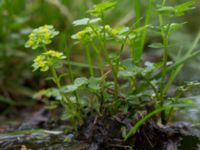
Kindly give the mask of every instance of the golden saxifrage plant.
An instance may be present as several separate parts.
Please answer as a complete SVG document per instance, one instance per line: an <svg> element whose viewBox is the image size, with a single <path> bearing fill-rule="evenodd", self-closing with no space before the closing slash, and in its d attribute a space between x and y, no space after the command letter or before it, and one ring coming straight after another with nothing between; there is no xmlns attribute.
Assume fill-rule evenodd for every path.
<svg viewBox="0 0 200 150"><path fill-rule="evenodd" d="M41 50L41 54L36 57L33 64L34 71L39 70L43 72L48 71L52 73L50 78L55 83L56 87L51 88L40 91L39 94L55 98L55 104L61 104L65 110L63 118L69 120L76 131L78 125L81 125L88 114L95 116L113 116L120 112L126 113L128 117L132 118L137 111L145 110L147 104L151 104L153 109L149 112L130 129L126 131L124 138L127 139L146 121L151 117L155 115L160 115L160 119L163 124L167 123L171 116L173 111L184 107L193 106L192 101L187 98L183 97L183 90L187 90L187 84L183 88L176 87L175 95L169 97L167 94L177 75L180 71L186 61L198 55L200 51L193 51L197 44L200 38L200 33L197 37L188 52L169 62L169 56L168 52L169 48L174 48L170 45L169 38L176 30L182 27L185 23L173 22L169 22L167 18L175 18L183 15L189 10L193 9L194 2L190 1L176 6L168 6L165 0L158 4L153 0L148 0L148 7L144 18L137 11L136 14L138 19L132 26L121 26L113 28L108 24L106 24L106 13L115 7L117 3L113 1L106 1L96 5L86 13L91 14L91 18L85 18L73 21L73 25L81 30L72 36L72 39L76 40L75 44L82 45L88 66L89 76L85 77L78 77L74 79L72 83L64 83L61 79L67 76L59 73L59 70L63 67L72 63L63 53L53 50L48 50L47 46L51 43L53 38L60 33L50 25L46 25L33 30L29 37L29 41L24 45L28 48ZM156 32L158 36L163 40L160 43L156 42L149 45L150 48L163 50L163 59L158 62L145 62L141 59L146 39L151 32ZM151 13L154 9L158 17L158 25L151 25L150 21ZM122 60L125 48L129 51L130 57ZM110 52L107 45L111 45L116 48L114 51ZM189 87L200 85L197 83L189 83ZM135 12L141 8L135 3ZM72 74L73 68L70 67L68 74Z"/></svg>

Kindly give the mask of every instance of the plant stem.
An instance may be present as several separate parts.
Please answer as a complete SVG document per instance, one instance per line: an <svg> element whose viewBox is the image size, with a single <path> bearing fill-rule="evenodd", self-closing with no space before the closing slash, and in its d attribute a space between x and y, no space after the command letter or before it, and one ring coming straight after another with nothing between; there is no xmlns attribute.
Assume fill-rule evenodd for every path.
<svg viewBox="0 0 200 150"><path fill-rule="evenodd" d="M88 45L86 45L86 55L89 66L90 75L93 76L94 76L93 65L91 57L90 50Z"/></svg>
<svg viewBox="0 0 200 150"><path fill-rule="evenodd" d="M136 20L139 20L141 16L141 7L140 9L141 5L140 4L140 0L135 0L133 1L134 5L134 10L136 18ZM140 27L141 26L141 22L139 21L136 25L136 27Z"/></svg>
<svg viewBox="0 0 200 150"><path fill-rule="evenodd" d="M114 81L114 96L116 101L118 98L118 80L117 73L118 75L117 71L118 72L115 67L114 65L113 67L113 65L110 59L109 60L108 52L106 46L106 35L105 24L105 20L103 12L101 13L103 28L103 48L105 55L107 63L108 62L112 69Z"/></svg>
<svg viewBox="0 0 200 150"><path fill-rule="evenodd" d="M140 52L139 51L138 61L140 61L143 51L146 38L147 34L147 29L145 28L142 34L141 42L139 50ZM149 2L146 14L144 26L147 26L149 23L152 10L153 4L154 4L154 0L148 0L151 2Z"/></svg>
<svg viewBox="0 0 200 150"><path fill-rule="evenodd" d="M53 79L54 82L60 91L61 87L60 80L55 69L53 68L51 68L51 72L54 80ZM69 107L67 106L72 107L72 104L69 98L65 96L63 92L61 92L62 98L62 105L65 107Z"/></svg>
<svg viewBox="0 0 200 150"><path fill-rule="evenodd" d="M53 68L52 67L51 71L54 78L54 81L58 88L60 89L61 88L60 81L55 69Z"/></svg>
<svg viewBox="0 0 200 150"><path fill-rule="evenodd" d="M101 56L100 50L97 48L95 44L92 44L94 49L96 53L98 58L98 62L100 70L101 76L105 75L104 74L103 61L102 57Z"/></svg>
<svg viewBox="0 0 200 150"><path fill-rule="evenodd" d="M103 35L102 42L103 46L102 44L103 47L102 47L104 51L106 60L109 64L111 64L108 54L108 52L106 46L106 36L105 23L105 18L103 12L101 13L103 28Z"/></svg>
<svg viewBox="0 0 200 150"><path fill-rule="evenodd" d="M156 88L151 82L152 81L148 79L144 76L142 76L145 80L147 83L148 85L149 83L149 85L152 89L155 94L155 95L158 101L159 98L159 95Z"/></svg>
<svg viewBox="0 0 200 150"><path fill-rule="evenodd" d="M76 91L73 93L76 98L77 108L77 112L79 112L80 114L81 110L80 103L80 99L77 91ZM72 83L74 80L74 76L72 71L71 64L69 63L67 63L68 65L69 72L71 80ZM70 53L71 55L70 51L71 52L69 48L69 52L67 57L67 61L70 62Z"/></svg>
<svg viewBox="0 0 200 150"><path fill-rule="evenodd" d="M167 32L166 34L163 28L164 23L163 20L163 16L161 15L159 15L159 21L161 29L162 38L164 46L163 62L162 75L161 79L160 92L160 97L159 101L160 103L160 107L163 107L164 103L164 95L165 95L164 91L164 87L165 79L167 71L167 67L168 51L168 37ZM165 111L162 111L161 114L161 119L163 124L166 124ZM163 5L164 7L165 3L165 0L163 0L162 6Z"/></svg>
<svg viewBox="0 0 200 150"><path fill-rule="evenodd" d="M118 98L118 69L117 68L113 66L112 69L113 67L112 71L113 69L114 83L114 95L116 101Z"/></svg>

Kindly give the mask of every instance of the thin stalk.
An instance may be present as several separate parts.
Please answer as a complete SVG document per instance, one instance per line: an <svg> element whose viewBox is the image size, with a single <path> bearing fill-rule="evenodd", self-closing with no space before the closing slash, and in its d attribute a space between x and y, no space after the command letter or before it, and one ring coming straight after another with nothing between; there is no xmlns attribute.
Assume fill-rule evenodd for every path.
<svg viewBox="0 0 200 150"><path fill-rule="evenodd" d="M53 80L56 85L58 88L59 89L61 89L60 79L57 74L56 70L53 68L51 68L51 72L54 79L55 80ZM61 93L63 101L62 102L63 106L66 107L66 105L70 106L71 107L72 106L71 103L70 99L63 94L65 93Z"/></svg>
<svg viewBox="0 0 200 150"><path fill-rule="evenodd" d="M71 82L72 82L74 81L74 77L71 65L73 64L69 63L70 62L71 50L70 48L67 48L66 41L65 43L66 51L67 57L67 61L69 73ZM65 41L67 40L65 37Z"/></svg>
<svg viewBox="0 0 200 150"><path fill-rule="evenodd" d="M133 25L130 29L129 33L127 35L124 40L122 45L121 46L118 56L119 56L117 59L116 65L114 69L113 67L114 81L115 85L114 84L115 90L114 88L115 98L118 98L118 78L119 66L121 58L121 56L123 52L125 45L128 39L129 35L131 32L134 26Z"/></svg>
<svg viewBox="0 0 200 150"><path fill-rule="evenodd" d="M60 79L59 76L58 76L56 71L55 68L51 68L51 73L53 77L53 80L56 85L58 88L59 89L61 89ZM62 103L63 106L66 106L66 102L68 102L70 104L71 103L69 99L62 93L61 92L62 98L64 101ZM47 51L47 49L45 45L42 46L44 51Z"/></svg>
<svg viewBox="0 0 200 150"><path fill-rule="evenodd" d="M133 1L134 5L134 9L136 20L139 20L141 17L141 9L140 0L135 0ZM140 27L141 26L141 22L139 21L136 25L136 27Z"/></svg>
<svg viewBox="0 0 200 150"><path fill-rule="evenodd" d="M116 101L118 98L118 69L117 68L113 66L113 70L112 68L113 72L114 80L114 95Z"/></svg>
<svg viewBox="0 0 200 150"><path fill-rule="evenodd" d="M53 80L56 85L58 88L59 89L61 89L60 79L59 76L58 76L56 71L55 68L51 68L51 73L52 75L54 80ZM67 107L66 106L66 102L69 103L69 104L71 108L71 102L69 98L64 95L64 93L61 93L62 97L62 99L65 101L62 102L63 106ZM45 45L43 45L44 52L45 51L47 51L47 49Z"/></svg>
<svg viewBox="0 0 200 150"><path fill-rule="evenodd" d="M143 29L145 30L142 33L142 34L141 38L139 42L136 42L136 48L132 49L132 54L133 60L137 63L139 63L141 59L143 51L146 38L147 33L147 29ZM135 5L134 9L135 8L136 19L138 22L136 23L136 27L141 27L141 20L140 22L141 14L141 7L140 0L135 0L134 7ZM154 0L149 0L148 9L147 7L146 15L144 23L144 26L148 25L149 23L152 10L153 4L154 4Z"/></svg>
<svg viewBox="0 0 200 150"><path fill-rule="evenodd" d="M101 13L103 28L103 48L105 55L107 63L108 62L112 69L114 80L114 96L116 101L118 98L118 81L117 74L116 70L111 61L109 58L108 53L106 46L106 37L105 22L105 18L103 12Z"/></svg>
<svg viewBox="0 0 200 150"><path fill-rule="evenodd" d="M135 58L134 60L135 56L135 43L133 39L131 42L131 56L133 64L134 62Z"/></svg>
<svg viewBox="0 0 200 150"><path fill-rule="evenodd" d="M100 50L97 48L95 44L92 44L93 47L97 55L98 61L99 66L101 75L102 77L104 74L104 70L103 65L102 61L103 63L103 60L101 56Z"/></svg>
<svg viewBox="0 0 200 150"><path fill-rule="evenodd" d="M156 96L157 100L159 99L159 95L157 90L155 86L151 83L151 81L144 76L142 76L152 89Z"/></svg>
<svg viewBox="0 0 200 150"><path fill-rule="evenodd" d="M96 31L92 24L89 24L89 25L93 31L96 35L100 43L101 48L104 52L106 54L104 54L106 61L107 62L111 65L112 65L109 60L108 57L108 53L106 48L105 37L105 21L104 16L102 11L102 16L101 14L102 18L103 30L104 34L103 32L103 37ZM102 83L102 87L100 93L101 91L102 97L103 98L99 98L98 96L98 98L100 101L100 105L103 105L104 101L104 97L103 92L105 88L104 89L105 85L104 87L105 83L105 77L103 65L102 63L103 61L101 54L101 51L96 47L94 43L93 44L92 43L93 47L95 50L98 56L98 61L100 68L101 75L103 78Z"/></svg>
<svg viewBox="0 0 200 150"><path fill-rule="evenodd" d="M170 119L170 115L171 117L174 110L174 107L171 107L169 110L169 112L166 117L166 121L167 123Z"/></svg>
<svg viewBox="0 0 200 150"><path fill-rule="evenodd" d="M123 44L122 44L118 55L119 57L118 56L115 68L113 68L114 80L114 84L115 82L114 87L114 94L115 98L118 98L118 79L119 65L121 58L121 56L123 52L125 45L130 33L131 33L132 27L130 28L130 32L129 32L124 40Z"/></svg>
<svg viewBox="0 0 200 150"><path fill-rule="evenodd" d="M55 69L53 68L52 67L51 72L52 73L54 80L55 85L56 84L59 89L61 88L60 80L57 74Z"/></svg>
<svg viewBox="0 0 200 150"><path fill-rule="evenodd" d="M145 26L149 24L149 23L152 10L153 4L154 4L154 0L150 0L146 14L145 21L144 27ZM147 34L147 29L144 29L143 33L142 34L141 45L140 50L140 54L138 59L140 60L143 52L145 42Z"/></svg>
<svg viewBox="0 0 200 150"><path fill-rule="evenodd" d="M90 75L93 76L94 76L93 65L91 57L90 50L88 45L86 45L86 55L89 66Z"/></svg>
<svg viewBox="0 0 200 150"><path fill-rule="evenodd" d="M162 5L164 6L166 2L166 0L163 0Z"/></svg>
<svg viewBox="0 0 200 150"><path fill-rule="evenodd" d="M137 59L139 51L138 53L139 49L140 51L141 46L139 45L141 45L140 41L136 41L138 42L134 41L134 39L129 41L131 41L130 48L131 46L131 54L132 62L135 63L136 62L137 63L136 59L137 60L139 59ZM137 28L138 21L139 23L142 19L143 18L139 18L139 20L136 20L136 21L132 26L130 29L130 33L131 31L132 30L133 30L136 25Z"/></svg>
<svg viewBox="0 0 200 150"><path fill-rule="evenodd" d="M99 67L100 69L101 76L105 75L104 74L103 61L100 50L97 48L97 46L93 43L92 45L94 49L97 54ZM96 35L102 45L102 49L104 46L103 45L105 44L101 43L101 36L100 38L98 33L93 26L94 25L89 24L89 25L93 31Z"/></svg>
<svg viewBox="0 0 200 150"><path fill-rule="evenodd" d="M105 55L107 62L108 60L108 55L107 57L108 53L107 50L104 50L105 48L105 43L104 45L105 41L106 40L102 41L102 37L101 37L99 33L98 35L98 33L95 29L92 24L89 24L89 25L94 33L95 33L99 41L102 48L104 51L105 53L106 51L106 55ZM105 23L103 23L104 27L104 34L105 32ZM103 22L104 22L104 21L103 20Z"/></svg>
<svg viewBox="0 0 200 150"><path fill-rule="evenodd" d="M73 93L76 98L77 108L77 112L79 112L79 114L81 110L80 103L80 99L77 91L76 91ZM74 76L72 70L71 65L72 64L68 63L68 69L69 71L71 82L75 81L74 80ZM70 59L70 53L71 55L70 51L71 52L69 48L69 52L67 58L67 60L69 63Z"/></svg>
<svg viewBox="0 0 200 150"><path fill-rule="evenodd" d="M102 42L103 40L102 44L103 42L103 47L102 47L104 51L106 60L109 64L111 64L110 60L108 56L108 52L106 46L106 36L105 23L105 18L103 12L101 13L103 28L103 35Z"/></svg>
<svg viewBox="0 0 200 150"><path fill-rule="evenodd" d="M164 84L167 70L167 66L168 52L168 36L165 32L163 28L164 23L163 18L163 16L161 15L157 16L159 17L159 22L161 27L161 31L164 47L163 62L162 75L161 79L160 92L160 97L159 101L160 103L160 107L163 107L164 103L164 94L165 96L164 89ZM166 124L165 112L163 112L165 111L161 112L161 119L163 124ZM162 6L163 5L164 7L165 3L165 0L163 0Z"/></svg>

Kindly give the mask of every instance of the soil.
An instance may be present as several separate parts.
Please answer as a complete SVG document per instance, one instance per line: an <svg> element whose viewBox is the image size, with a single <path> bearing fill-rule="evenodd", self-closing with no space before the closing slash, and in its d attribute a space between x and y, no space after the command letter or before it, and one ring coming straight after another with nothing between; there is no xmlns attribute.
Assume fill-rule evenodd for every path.
<svg viewBox="0 0 200 150"><path fill-rule="evenodd" d="M189 124L187 123L177 123L169 126L165 126L159 125L152 119L142 125L135 135L132 136L129 140L125 142L122 137L121 129L122 125L128 128L130 127L131 123L136 122L127 118L123 118L123 120L115 119L107 117L106 118L88 119L85 125L81 127L80 133L81 139L87 141L88 145L84 150L133 150L131 149L138 150L176 150L181 148L181 141L186 137L190 137L196 138L196 143L193 143L190 148L198 149L197 144L199 143L198 139L199 135L199 131Z"/></svg>
<svg viewBox="0 0 200 150"><path fill-rule="evenodd" d="M57 111L53 113L49 111L43 106L39 105L38 109L28 110L20 110L18 116L22 116L13 120L10 118L13 122L6 125L6 123L1 123L0 130L2 134L0 134L0 149L4 150L26 150L30 149L35 150L79 150L149 150L187 150L191 149L197 150L200 143L200 130L193 126L187 123L182 122L164 126L156 123L155 119L151 119L142 125L136 133L130 138L125 142L122 136L122 127L125 128L130 129L138 119L137 117L131 119L122 113L120 113L115 116L109 116L101 117L97 116L89 117L86 119L84 124L80 127L78 132L79 134L76 139L74 134L66 134L62 132L56 132L59 131L63 131L68 124L68 122L57 119L52 116L59 116L61 111ZM46 129L44 130L38 130L36 129Z"/></svg>

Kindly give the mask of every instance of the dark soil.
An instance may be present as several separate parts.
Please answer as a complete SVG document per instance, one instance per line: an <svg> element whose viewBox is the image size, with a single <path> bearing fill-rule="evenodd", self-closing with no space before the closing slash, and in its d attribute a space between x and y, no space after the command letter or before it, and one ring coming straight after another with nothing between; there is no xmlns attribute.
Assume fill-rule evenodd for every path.
<svg viewBox="0 0 200 150"><path fill-rule="evenodd" d="M151 119L147 122L143 124L135 134L125 142L122 136L122 128L130 129L136 122L139 118L137 117L130 119L122 113L117 114L119 115L114 116L98 117L100 116L88 117L85 122L79 129L79 136L74 140L74 134L69 134L67 135L64 133L53 135L46 133L20 134L8 136L0 135L0 149L11 150L16 150L24 148L35 150L77 150L178 150L198 150L198 144L200 144L200 131L191 125L187 123L178 123L164 126L156 123L155 119ZM15 125L1 125L0 128L2 133L13 131L21 131L29 129L47 129L51 131L63 131L68 124L68 122L57 119L53 116L57 116L58 119L61 114L60 111L51 112L46 109L42 106L37 107L39 108L32 111L23 110L17 115L23 117L15 121ZM65 141L67 140L65 139L72 140L70 143ZM26 112L26 114L22 113Z"/></svg>
<svg viewBox="0 0 200 150"><path fill-rule="evenodd" d="M119 116L112 118L108 117L104 118L90 118L86 121L85 125L80 128L80 134L79 139L87 142L88 143L87 147L83 148L83 150L133 150L131 149L138 150L171 150L184 149L184 147L181 148L181 141L186 137L191 137L196 138L196 142L190 145L190 148L198 149L197 145L199 142L198 138L199 136L199 131L190 125L186 123L178 123L170 126L166 126L158 125L155 121L151 120L142 125L135 135L132 136L129 140L125 142L122 137L122 131L120 127L125 126L128 128L133 125L134 121L127 118L120 118L121 114Z"/></svg>

